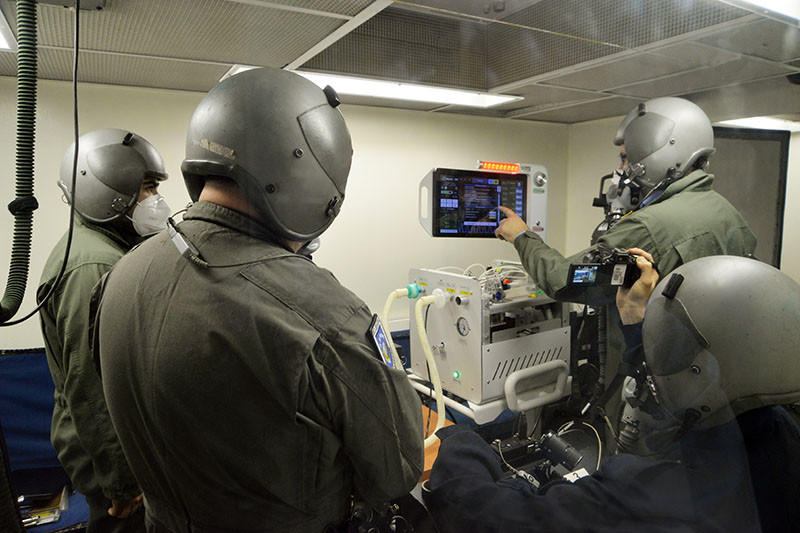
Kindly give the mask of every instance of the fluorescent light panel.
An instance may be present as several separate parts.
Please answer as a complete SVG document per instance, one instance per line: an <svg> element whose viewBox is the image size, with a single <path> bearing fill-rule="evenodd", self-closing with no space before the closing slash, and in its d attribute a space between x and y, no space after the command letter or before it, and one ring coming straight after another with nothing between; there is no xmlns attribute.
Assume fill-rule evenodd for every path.
<svg viewBox="0 0 800 533"><path fill-rule="evenodd" d="M733 126L754 129L779 130L786 130L794 132L800 131L800 122L795 122L787 120L768 117L751 117L725 121L720 122L721 125Z"/></svg>
<svg viewBox="0 0 800 533"><path fill-rule="evenodd" d="M252 66L235 64L220 78L219 82L223 81L228 78L242 72L260 67Z"/></svg>
<svg viewBox="0 0 800 533"><path fill-rule="evenodd" d="M298 74L308 79L323 88L327 85L331 86L338 92L343 94L381 98L466 106L486 108L522 99L518 96L484 93L396 82L357 78L300 71L294 71Z"/></svg>
<svg viewBox="0 0 800 533"><path fill-rule="evenodd" d="M343 76L300 71L292 71L297 74L303 76L322 88L330 84L339 94L411 101L435 103L445 105L454 105L487 108L505 103L523 99L519 96L485 93L412 84ZM235 65L224 75L223 79L254 67Z"/></svg>
<svg viewBox="0 0 800 533"><path fill-rule="evenodd" d="M742 8L767 17L797 25L800 25L800 1L796 0L721 0L722 2Z"/></svg>

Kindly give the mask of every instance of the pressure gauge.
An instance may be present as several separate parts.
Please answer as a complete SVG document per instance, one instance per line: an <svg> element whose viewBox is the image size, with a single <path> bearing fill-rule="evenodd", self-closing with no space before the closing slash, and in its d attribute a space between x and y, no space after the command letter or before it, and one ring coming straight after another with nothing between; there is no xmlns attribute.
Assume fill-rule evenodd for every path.
<svg viewBox="0 0 800 533"><path fill-rule="evenodd" d="M461 336L467 336L470 331L470 327L468 322L465 317L459 317L456 323L456 325L458 332Z"/></svg>

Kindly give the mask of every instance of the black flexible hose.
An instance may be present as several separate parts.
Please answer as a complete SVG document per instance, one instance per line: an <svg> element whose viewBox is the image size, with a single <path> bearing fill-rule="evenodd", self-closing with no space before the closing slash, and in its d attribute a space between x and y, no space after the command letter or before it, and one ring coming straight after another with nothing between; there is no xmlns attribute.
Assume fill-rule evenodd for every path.
<svg viewBox="0 0 800 533"><path fill-rule="evenodd" d="M33 183L35 128L37 85L37 13L35 0L16 0L18 53L16 175L16 200L33 200ZM14 225L9 275L4 295L0 303L0 323L8 321L18 310L22 302L26 287L29 268L33 223L33 208L27 207L14 214Z"/></svg>

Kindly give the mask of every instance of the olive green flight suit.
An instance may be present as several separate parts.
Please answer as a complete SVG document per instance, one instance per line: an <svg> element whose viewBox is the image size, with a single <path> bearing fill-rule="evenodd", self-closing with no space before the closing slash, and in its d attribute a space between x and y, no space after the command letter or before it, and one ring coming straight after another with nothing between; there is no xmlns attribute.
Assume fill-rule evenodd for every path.
<svg viewBox="0 0 800 533"><path fill-rule="evenodd" d="M99 376L92 358L89 339L90 311L89 300L94 285L131 247L113 228L93 224L76 215L72 245L64 276L52 297L40 311L40 320L50 372L55 386L55 402L51 430L51 440L61 463L76 489L93 501L98 500L96 512L100 521L108 520L106 499L122 500L131 498L141 493L127 463L109 417ZM37 293L37 300L41 301L50 290L62 265L67 239L65 234L50 254L43 271ZM132 527L135 520L131 519L124 522L126 527ZM108 531L111 526L104 522L99 528Z"/></svg>
<svg viewBox="0 0 800 533"><path fill-rule="evenodd" d="M198 202L189 209L179 227L210 265L246 264L221 268L204 268L181 256L164 231L148 240L122 259L106 279L98 313L96 342L109 409L125 451L144 492L149 530L186 532L237 531L320 531L328 524L341 522L348 515L351 494L374 505L402 495L414 487L423 469L421 403L403 371L385 367L366 336L372 315L364 303L309 259L276 244L263 226L243 215L213 203Z"/></svg>
<svg viewBox="0 0 800 533"><path fill-rule="evenodd" d="M716 255L746 256L754 253L757 239L741 215L727 200L712 189L713 176L702 170L696 170L672 184L651 204L624 217L598 240L598 244L624 249L637 247L651 253L662 279L680 265L701 257ZM529 231L517 237L513 243L526 270L538 285L551 297L566 285L570 263L582 263L584 256L592 247L567 258L544 243L538 235ZM606 384L610 382L621 359L624 343L618 326L619 316L614 301L615 290L608 294L607 305L608 358ZM613 399L609 403L609 415L614 417L620 401Z"/></svg>
<svg viewBox="0 0 800 533"><path fill-rule="evenodd" d="M713 255L729 255L742 256L754 253L757 239L741 215L727 200L712 189L713 177L701 170L695 171L671 184L660 197L651 204L623 218L598 240L598 244L625 249L638 246L652 255L662 278L682 264L698 258ZM551 297L566 284L570 264L583 262L583 258L590 248L568 258L548 246L534 232L527 232L513 241L525 268L539 286Z"/></svg>

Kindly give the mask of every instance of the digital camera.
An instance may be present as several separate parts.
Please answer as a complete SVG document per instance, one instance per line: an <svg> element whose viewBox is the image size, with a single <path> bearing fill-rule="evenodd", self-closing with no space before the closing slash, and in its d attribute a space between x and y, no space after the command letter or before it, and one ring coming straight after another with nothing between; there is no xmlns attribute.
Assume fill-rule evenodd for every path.
<svg viewBox="0 0 800 533"><path fill-rule="evenodd" d="M636 266L637 256L629 253L625 249L607 247L602 245L587 254L584 258L585 262L578 264L571 264L567 282L568 287L615 286L630 288L640 276L641 270Z"/></svg>

